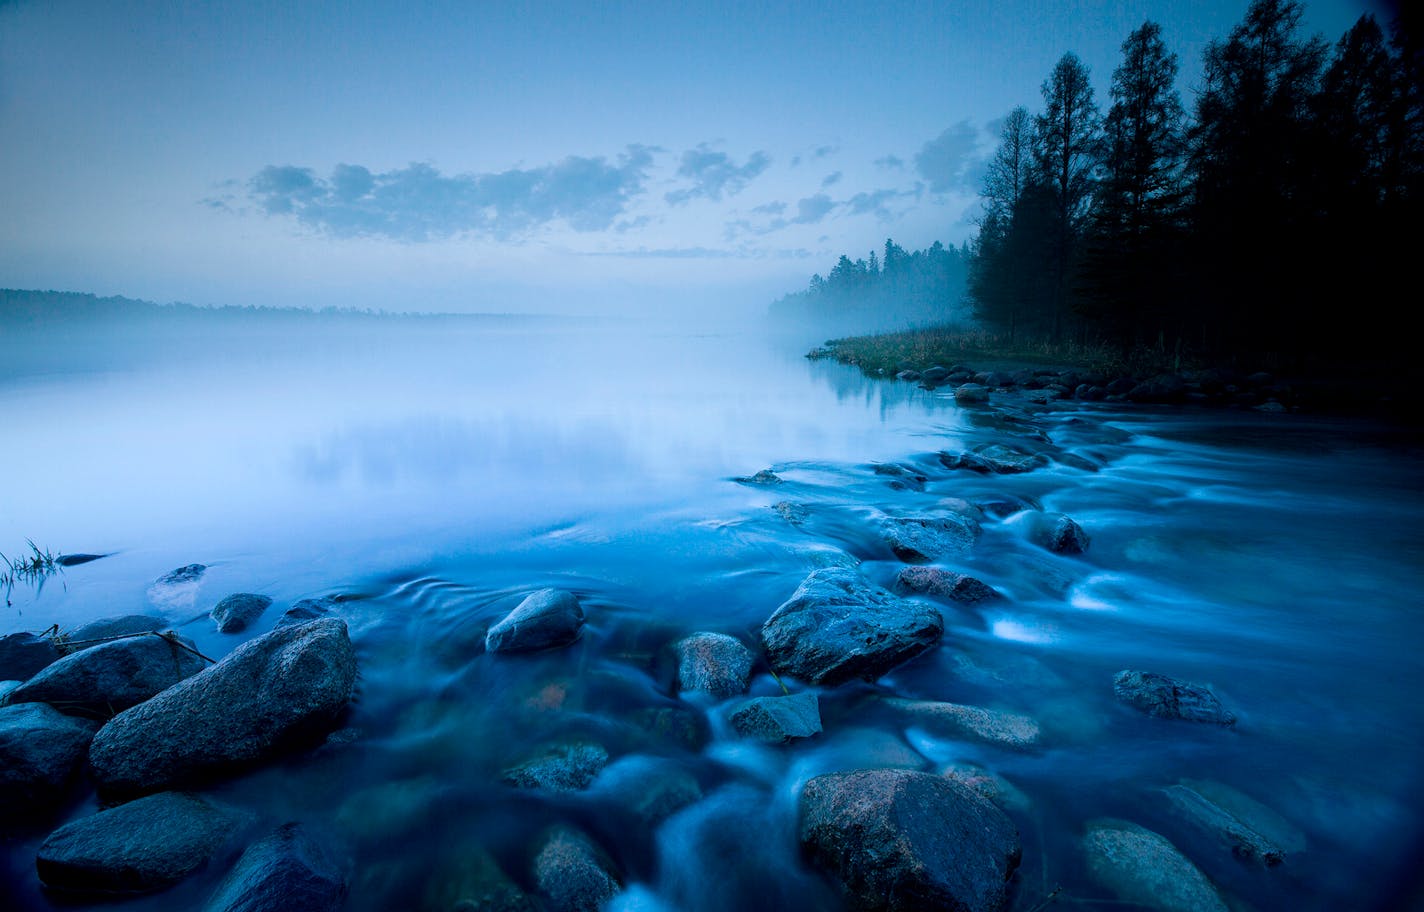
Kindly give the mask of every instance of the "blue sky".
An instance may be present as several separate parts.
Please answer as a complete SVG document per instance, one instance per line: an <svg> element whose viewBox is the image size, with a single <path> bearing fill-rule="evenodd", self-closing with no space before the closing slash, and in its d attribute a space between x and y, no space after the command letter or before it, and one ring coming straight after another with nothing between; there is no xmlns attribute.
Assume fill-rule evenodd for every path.
<svg viewBox="0 0 1424 912"><path fill-rule="evenodd" d="M841 252L862 256L889 237L910 248L971 236L980 168L993 147L995 121L1017 103L1036 110L1041 83L1060 54L1072 49L1090 66L1101 105L1126 33L1151 17L1181 58L1183 94L1189 105L1203 46L1239 22L1247 3L1115 2L635 3L185 3L0 0L0 286L54 288L207 304L344 305L395 310L634 312L715 309L748 313L830 267ZM1364 11L1388 20L1385 5L1364 0L1308 1L1307 28L1333 42Z"/></svg>

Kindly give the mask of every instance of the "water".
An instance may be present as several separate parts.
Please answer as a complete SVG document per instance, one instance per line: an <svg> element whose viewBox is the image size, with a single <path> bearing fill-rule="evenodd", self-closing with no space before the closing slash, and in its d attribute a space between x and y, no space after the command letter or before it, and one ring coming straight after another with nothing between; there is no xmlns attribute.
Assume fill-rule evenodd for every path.
<svg viewBox="0 0 1424 912"><path fill-rule="evenodd" d="M1081 405L1045 411L1008 398L995 411L958 409L950 397L800 357L812 340L765 339L754 328L697 333L619 323L493 320L161 337L120 337L52 352L34 341L0 382L8 433L0 451L0 544L110 555L13 593L0 632L65 628L95 617L162 610L209 655L224 655L240 640L214 632L204 612L229 592L262 592L275 598L257 633L299 598L337 595L361 657L360 692L340 742L213 788L210 794L254 813L253 833L298 818L340 844L354 860L349 910L450 908L482 858L528 889L532 854L550 825L572 823L595 839L625 878L621 909L837 909L840 901L795 850L795 801L800 785L819 772L868 766L974 764L999 777L1025 849L1011 906L1028 911L1058 887L1057 906L1122 908L1085 875L1079 839L1091 819L1126 818L1166 835L1236 901L1257 909L1399 908L1406 864L1420 854L1423 537L1418 441L1393 429L1340 419ZM1032 511L989 518L973 551L945 565L981 578L1008 597L973 608L946 602L944 643L875 683L821 691L824 735L783 749L729 738L719 705L671 695L664 647L692 630L721 630L755 646L758 627L813 567L852 560L881 585L903 566L875 533L880 517L942 511L945 497L1071 514L1093 538L1086 556L1057 557L1031 542ZM1280 818L1293 848L1280 868L1252 868L1171 813L1162 788L1203 779L1246 795ZM590 620L581 641L565 650L518 658L483 654L483 631L534 588L553 585L577 592ZM1020 752L905 726L876 701L885 694L960 702L1033 715L1043 729L1042 747ZM1112 675L1134 667L1212 685L1241 720L1233 730L1147 719L1114 701ZM499 781L507 766L569 739L601 743L614 761L586 792L517 792ZM1024 476L983 476L943 469L936 455L996 441L1046 453L1050 464ZM37 832L6 843L5 885L19 909L53 909L32 875ZM200 907L242 843L175 889L121 905L138 911ZM157 576L193 561L210 565L200 587L155 604ZM873 465L894 461L926 476L925 490L894 489ZM660 789L685 808L659 824L633 807ZM769 488L734 481L766 467L785 480ZM781 692L760 665L751 692ZM796 525L772 508L782 501L802 506ZM93 796L80 796L67 816L93 811Z"/></svg>

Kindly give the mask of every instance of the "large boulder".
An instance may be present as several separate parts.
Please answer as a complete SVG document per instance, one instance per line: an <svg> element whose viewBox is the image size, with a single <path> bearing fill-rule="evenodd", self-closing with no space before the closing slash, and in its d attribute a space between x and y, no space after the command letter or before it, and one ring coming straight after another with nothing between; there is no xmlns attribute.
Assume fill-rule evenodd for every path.
<svg viewBox="0 0 1424 912"><path fill-rule="evenodd" d="M1002 597L999 592L977 578L936 567L914 566L901 569L894 582L894 590L901 595L922 594L951 599L960 602L973 603Z"/></svg>
<svg viewBox="0 0 1424 912"><path fill-rule="evenodd" d="M730 714L729 721L733 729L741 736L770 743L785 743L795 739L810 737L822 731L818 697L813 693L801 693L778 697L759 697L745 701Z"/></svg>
<svg viewBox="0 0 1424 912"><path fill-rule="evenodd" d="M943 621L938 611L926 605L898 598L872 585L854 570L838 566L814 570L762 626L762 637L770 664L779 672L818 684L834 685L858 678L872 680L937 643L943 634Z"/></svg>
<svg viewBox="0 0 1424 912"><path fill-rule="evenodd" d="M83 760L98 724L65 716L46 703L27 703L0 708L0 830L6 830L27 820L29 816L50 810L63 799L66 787Z"/></svg>
<svg viewBox="0 0 1424 912"><path fill-rule="evenodd" d="M291 909L306 912L336 912L343 904L347 889L345 873L330 853L298 824L290 823L281 827L273 834L249 846L211 898L204 912L286 912Z"/></svg>
<svg viewBox="0 0 1424 912"><path fill-rule="evenodd" d="M565 646L577 639L584 623L584 614L578 599L571 593L559 589L546 588L530 594L515 609L488 630L486 637L486 649L493 653L527 652Z"/></svg>
<svg viewBox="0 0 1424 912"><path fill-rule="evenodd" d="M737 639L725 634L709 632L699 632L677 641L672 648L677 660L677 681L679 690L703 692L720 699L743 693L747 690L753 659L752 653Z"/></svg>
<svg viewBox="0 0 1424 912"><path fill-rule="evenodd" d="M1213 885L1198 868L1165 838L1140 826L1124 821L1105 820L1090 825L1083 840L1083 849L1090 878L1126 903L1163 912L1226 912L1228 908Z"/></svg>
<svg viewBox="0 0 1424 912"><path fill-rule="evenodd" d="M153 698L119 714L101 729L90 748L90 769L100 790L113 795L151 792L239 772L296 746L313 743L333 728L350 699L356 676L356 658L344 621L321 618L303 625L283 627L241 645L219 663L177 684Z"/></svg>
<svg viewBox="0 0 1424 912"><path fill-rule="evenodd" d="M1224 707L1216 696L1204 686L1172 678L1162 674L1125 669L1114 677L1114 693L1118 699L1148 715L1159 718L1211 723L1226 726L1235 725L1236 716Z"/></svg>
<svg viewBox="0 0 1424 912"><path fill-rule="evenodd" d="M957 512L938 516L886 517L881 524L881 536L897 557L908 563L925 563L946 555L964 553L970 549L980 534L980 526L976 520Z"/></svg>
<svg viewBox="0 0 1424 912"><path fill-rule="evenodd" d="M146 797L72 822L56 830L40 845L35 863L40 880L51 889L68 892L118 894L147 892L170 886L206 864L242 819L191 794L167 792Z"/></svg>
<svg viewBox="0 0 1424 912"><path fill-rule="evenodd" d="M154 615L133 614L99 619L82 625L61 635L55 642L62 653L70 653L101 644L115 638L143 633L164 631L171 626L164 618Z"/></svg>
<svg viewBox="0 0 1424 912"><path fill-rule="evenodd" d="M799 840L812 861L834 877L854 909L891 911L939 908L968 912L992 912L1006 907L1008 881L1022 855L1017 830L1009 819L986 798L952 779L910 770L876 769L819 776L806 783L800 798Z"/></svg>
<svg viewBox="0 0 1424 912"><path fill-rule="evenodd" d="M566 827L558 827L549 834L535 859L534 873L537 886L551 912L599 912L620 889L619 881L606 857L584 835Z"/></svg>
<svg viewBox="0 0 1424 912"><path fill-rule="evenodd" d="M104 718L145 701L182 680L202 670L206 663L192 649L192 644L154 634L114 640L71 653L50 665L11 694L10 703L43 701L65 712Z"/></svg>
<svg viewBox="0 0 1424 912"><path fill-rule="evenodd" d="M239 593L225 597L211 610L211 616L216 623L219 631L223 633L238 633L248 628L273 603L269 596L247 593Z"/></svg>
<svg viewBox="0 0 1424 912"><path fill-rule="evenodd" d="M59 658L60 652L52 638L28 633L15 633L0 637L0 680L26 680Z"/></svg>

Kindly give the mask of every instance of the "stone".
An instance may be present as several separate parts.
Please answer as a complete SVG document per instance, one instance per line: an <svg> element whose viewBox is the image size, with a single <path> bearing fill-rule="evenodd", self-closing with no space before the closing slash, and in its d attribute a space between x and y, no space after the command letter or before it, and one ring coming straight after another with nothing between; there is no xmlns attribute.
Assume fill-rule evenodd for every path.
<svg viewBox="0 0 1424 912"><path fill-rule="evenodd" d="M794 695L752 698L739 705L730 715L729 721L733 729L743 737L770 743L784 744L794 739L807 738L822 732L818 698L815 693L799 693Z"/></svg>
<svg viewBox="0 0 1424 912"><path fill-rule="evenodd" d="M1185 398L1186 383L1180 375L1167 373L1159 375L1134 385L1126 394L1131 401L1145 403L1166 403L1180 401Z"/></svg>
<svg viewBox="0 0 1424 912"><path fill-rule="evenodd" d="M188 611L194 606L200 582L207 568L200 564L192 564L174 570L155 581L150 587L147 594L151 602L165 609Z"/></svg>
<svg viewBox="0 0 1424 912"><path fill-rule="evenodd" d="M204 668L207 663L194 652L192 642L176 638L176 643L156 634L113 640L66 655L23 684L10 697L10 703L44 701L67 713L105 718L143 702Z"/></svg>
<svg viewBox="0 0 1424 912"><path fill-rule="evenodd" d="M547 588L532 593L504 618L490 628L486 636L486 649L492 653L509 653L535 651L565 646L577 640L584 623L584 614L578 599L571 593L563 590Z"/></svg>
<svg viewBox="0 0 1424 912"><path fill-rule="evenodd" d="M295 603L285 612L279 618L275 626L280 627L304 623L308 621L327 616L339 601L334 595L324 597L303 599Z"/></svg>
<svg viewBox="0 0 1424 912"><path fill-rule="evenodd" d="M302 625L281 628L240 645L223 660L111 719L97 734L90 750L90 770L101 792L115 795L145 793L230 775L280 755L294 747L315 743L335 728L350 699L356 676L356 658L344 621L321 618Z"/></svg>
<svg viewBox="0 0 1424 912"><path fill-rule="evenodd" d="M632 755L619 758L600 772L591 787L592 791L608 799L644 824L653 826L702 797L701 787L695 776L680 764L668 758L644 755Z"/></svg>
<svg viewBox="0 0 1424 912"><path fill-rule="evenodd" d="M733 480L739 483L751 485L766 486L772 486L782 484L784 480L769 469L763 469L751 476L737 476Z"/></svg>
<svg viewBox="0 0 1424 912"><path fill-rule="evenodd" d="M1039 745L1040 727L1036 720L1026 715L947 702L896 698L886 698L882 702L907 724L921 727L936 734L965 738L1017 749L1031 748Z"/></svg>
<svg viewBox="0 0 1424 912"><path fill-rule="evenodd" d="M872 680L936 644L943 634L943 621L939 612L926 605L898 598L868 583L857 571L839 566L812 570L787 602L783 603L762 626L762 636L769 662L776 671L817 684L834 685L858 678Z"/></svg>
<svg viewBox="0 0 1424 912"><path fill-rule="evenodd" d="M1236 858L1266 867L1278 866L1284 859L1284 850L1225 809L1215 804L1188 786L1179 784L1162 790L1177 817L1213 837Z"/></svg>
<svg viewBox="0 0 1424 912"><path fill-rule="evenodd" d="M534 861L534 875L539 893L545 898L550 912L596 912L605 906L620 889L619 881L603 854L583 835L567 827L558 827L547 836Z"/></svg>
<svg viewBox="0 0 1424 912"><path fill-rule="evenodd" d="M146 893L169 886L204 866L224 843L241 818L198 797L186 793L166 792L142 798L63 825L40 845L35 863L40 880L49 888L66 892L116 894Z"/></svg>
<svg viewBox="0 0 1424 912"><path fill-rule="evenodd" d="M816 776L805 785L799 801L799 841L812 862L835 878L853 909L894 911L938 908L976 912L996 912L1007 905L1007 882L1020 862L1021 850L1017 830L1004 813L981 795L951 779L917 771L878 769Z"/></svg>
<svg viewBox="0 0 1424 912"><path fill-rule="evenodd" d="M1114 692L1118 699L1148 715L1158 718L1181 720L1231 726L1235 724L1235 715L1225 708L1214 694L1204 686L1178 680L1161 674L1126 669L1114 677Z"/></svg>
<svg viewBox="0 0 1424 912"><path fill-rule="evenodd" d="M586 789L608 762L608 751L600 745L589 742L574 742L553 747L536 757L524 761L503 771L502 778L505 783L518 788L562 792Z"/></svg>
<svg viewBox="0 0 1424 912"><path fill-rule="evenodd" d="M810 509L804 504L788 501L780 501L772 506L773 510L787 522L793 525L801 525L809 519Z"/></svg>
<svg viewBox="0 0 1424 912"><path fill-rule="evenodd" d="M957 404L964 405L982 404L988 402L990 397L990 390L977 383L966 383L957 387L954 391L954 397Z"/></svg>
<svg viewBox="0 0 1424 912"><path fill-rule="evenodd" d="M171 627L164 618L154 615L134 614L100 619L84 624L57 637L56 644L64 655L97 645L112 638L142 633L164 631Z"/></svg>
<svg viewBox="0 0 1424 912"><path fill-rule="evenodd" d="M923 377L919 371L908 369L899 371L895 376L898 380L911 382L919 380Z"/></svg>
<svg viewBox="0 0 1424 912"><path fill-rule="evenodd" d="M0 636L0 680L14 680L25 681L59 658L60 652L52 638L23 632Z"/></svg>
<svg viewBox="0 0 1424 912"><path fill-rule="evenodd" d="M948 469L965 469L986 474L1019 474L1029 472L1046 464L1042 455L1026 453L1000 444L992 444L978 447L971 451L955 454L941 453L939 457L942 464Z"/></svg>
<svg viewBox="0 0 1424 912"><path fill-rule="evenodd" d="M1002 598L999 592L976 578L936 567L914 566L902 568L897 575L894 584L894 591L900 594L925 594L970 603Z"/></svg>
<svg viewBox="0 0 1424 912"><path fill-rule="evenodd" d="M63 715L52 707L42 703L24 703L0 708L0 832L30 821L31 817L52 811L63 799L69 785L83 761L97 724Z"/></svg>
<svg viewBox="0 0 1424 912"><path fill-rule="evenodd" d="M890 478L889 485L893 490L906 490L923 491L928 476L897 464L890 463L874 464L872 471L878 476L884 476Z"/></svg>
<svg viewBox="0 0 1424 912"><path fill-rule="evenodd" d="M1214 886L1198 868L1164 837L1129 822L1108 820L1091 824L1082 842L1089 877L1124 902L1164 912L1227 912L1227 906Z"/></svg>
<svg viewBox="0 0 1424 912"><path fill-rule="evenodd" d="M882 522L879 534L898 558L909 563L924 563L949 554L961 554L971 549L980 534L980 527L977 521L960 513L938 516L886 517Z"/></svg>
<svg viewBox="0 0 1424 912"><path fill-rule="evenodd" d="M342 907L347 891L345 874L331 854L299 824L290 823L280 827L276 832L248 847L210 899L204 912L286 912L291 909L306 912L335 912Z"/></svg>
<svg viewBox="0 0 1424 912"><path fill-rule="evenodd" d="M1036 538L1042 546L1055 553L1072 555L1085 553L1089 545L1089 537L1079 524L1068 516L1056 513L1043 515L1036 526Z"/></svg>
<svg viewBox="0 0 1424 912"><path fill-rule="evenodd" d="M926 381L932 383L937 383L942 381L950 375L950 370L940 365L935 365L921 372L921 378Z"/></svg>
<svg viewBox="0 0 1424 912"><path fill-rule="evenodd" d="M155 585L171 586L192 583L199 581L207 569L205 565L194 563L174 570L156 580Z"/></svg>
<svg viewBox="0 0 1424 912"><path fill-rule="evenodd" d="M248 628L272 603L271 598L263 595L244 593L239 593L224 598L212 609L211 615L221 633L238 633Z"/></svg>
<svg viewBox="0 0 1424 912"><path fill-rule="evenodd" d="M678 641L671 646L677 660L677 684L680 691L702 692L719 699L747 692L754 655L739 640L726 634L700 631Z"/></svg>

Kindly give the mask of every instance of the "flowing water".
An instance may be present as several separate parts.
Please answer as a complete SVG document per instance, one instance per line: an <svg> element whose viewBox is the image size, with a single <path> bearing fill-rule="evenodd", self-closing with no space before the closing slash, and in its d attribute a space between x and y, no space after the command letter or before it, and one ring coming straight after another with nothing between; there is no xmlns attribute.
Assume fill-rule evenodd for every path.
<svg viewBox="0 0 1424 912"><path fill-rule="evenodd" d="M807 340L768 339L749 329L697 333L612 322L494 319L251 331L214 337L121 337L55 352L28 349L0 370L0 548L13 555L28 538L55 551L108 555L12 592L0 633L71 627L95 617L161 611L207 655L225 655L243 638L217 634L205 611L230 592L261 592L275 599L252 636L298 599L331 596L359 651L360 690L344 729L324 747L211 788L209 795L252 812L252 832L302 819L351 858L349 910L448 909L491 862L525 889L541 834L559 822L581 828L612 858L626 886L614 907L658 910L837 909L841 900L796 851L796 794L810 776L857 767L974 765L993 777L1024 844L1011 907L1125 908L1086 874L1081 835L1096 818L1128 819L1168 837L1241 909L1401 908L1413 896L1407 868L1423 851L1424 531L1418 439L1362 420L1081 404L1046 409L1006 395L987 408L957 408L951 396L801 358ZM943 514L952 497L989 507L978 544L944 566L977 576L1006 597L972 606L945 601L943 643L875 682L819 690L825 732L782 748L748 743L728 733L724 703L673 694L666 646L694 630L724 631L756 648L759 626L814 567L855 561L874 583L889 585L902 565L877 533L882 517ZM1248 864L1173 812L1163 790L1184 780L1214 794L1245 795L1288 854L1276 868ZM525 657L485 654L483 632L530 591L547 585L576 592L589 622L574 646ZM884 695L951 701L1033 716L1043 732L1038 746L1018 750L909 726L883 708ZM1239 719L1234 728L1150 719L1114 699L1113 674L1132 667L1210 685ZM587 790L539 793L503 784L503 769L571 739L599 743L613 760ZM4 908L55 909L33 876L37 831L4 842ZM945 469L937 455L994 442L1046 455L1045 466L1020 476ZM162 910L200 907L241 846L177 887L111 908ZM1070 514L1092 537L1085 555L1059 556L1033 542L1038 510ZM197 587L152 588L159 575L192 562L209 566ZM891 461L925 477L922 486L874 471ZM761 662L751 693L782 692ZM772 486L735 481L767 467L783 480ZM96 799L80 791L66 819L93 812Z"/></svg>

